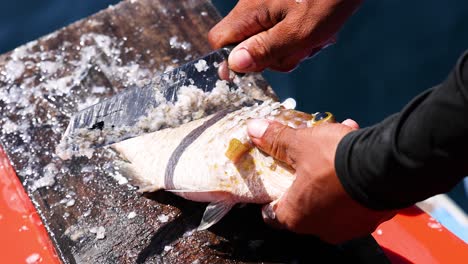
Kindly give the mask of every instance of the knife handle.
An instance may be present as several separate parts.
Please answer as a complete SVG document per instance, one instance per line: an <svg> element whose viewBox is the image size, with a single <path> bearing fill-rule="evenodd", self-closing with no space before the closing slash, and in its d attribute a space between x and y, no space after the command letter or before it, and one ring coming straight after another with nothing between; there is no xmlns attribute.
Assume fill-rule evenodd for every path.
<svg viewBox="0 0 468 264"><path fill-rule="evenodd" d="M225 47L221 48L224 52L225 51L226 56L227 54L226 58L228 57L231 52L236 46L235 44L230 44L232 45L223 46Z"/></svg>

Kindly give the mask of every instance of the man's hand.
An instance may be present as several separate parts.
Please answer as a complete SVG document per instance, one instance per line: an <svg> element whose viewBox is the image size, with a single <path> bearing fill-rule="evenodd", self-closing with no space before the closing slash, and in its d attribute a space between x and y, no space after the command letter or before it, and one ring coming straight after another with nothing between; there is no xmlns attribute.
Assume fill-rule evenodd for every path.
<svg viewBox="0 0 468 264"><path fill-rule="evenodd" d="M311 56L334 41L334 36L346 21L358 7L362 0L272 0L240 0L233 10L209 32L209 40L213 48L219 48L229 44L239 43L229 57L228 64L231 69L238 72L258 72L268 68L279 71L291 71L304 59Z"/></svg>
<svg viewBox="0 0 468 264"><path fill-rule="evenodd" d="M358 127L357 123L349 119L341 123L323 123L315 127L302 129L294 129L272 121L262 120L249 120L248 125L248 132L254 144L267 153L293 167L296 172L296 179L286 193L278 200L263 207L262 213L265 221L278 228L285 228L296 233L313 234L330 243L338 243L369 234L381 223L394 216L395 211L374 211L364 207L352 199L343 188L336 174L334 163L336 150L339 142L345 135Z"/></svg>

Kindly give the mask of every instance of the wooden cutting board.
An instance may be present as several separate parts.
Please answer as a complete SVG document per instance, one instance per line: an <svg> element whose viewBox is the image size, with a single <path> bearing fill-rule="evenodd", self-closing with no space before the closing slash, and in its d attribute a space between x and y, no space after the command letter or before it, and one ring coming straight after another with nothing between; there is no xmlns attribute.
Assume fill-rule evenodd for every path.
<svg viewBox="0 0 468 264"><path fill-rule="evenodd" d="M206 204L188 201L163 191L143 196L137 193L135 188L127 183L114 163L115 154L106 149L97 150L91 159L83 158L62 161L53 153L73 113L129 86L142 85L152 76L210 51L206 33L221 18L209 0L137 0L123 2L0 56L0 140L11 162L40 215L63 263L200 263L307 262L325 259L327 263L334 261L350 261L362 258L362 251L367 259L386 261L381 250L370 236L343 246L330 246L311 236L301 236L273 230L263 224L258 206L250 205L243 208L236 208L222 221L207 231L193 232L200 220ZM262 87L274 98L271 88L261 75L255 75L251 85Z"/></svg>

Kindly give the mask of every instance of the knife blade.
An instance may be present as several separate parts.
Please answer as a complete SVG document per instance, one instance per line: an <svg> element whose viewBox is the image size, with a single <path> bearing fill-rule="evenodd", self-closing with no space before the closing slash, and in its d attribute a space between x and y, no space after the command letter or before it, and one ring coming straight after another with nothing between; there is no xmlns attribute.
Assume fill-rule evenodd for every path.
<svg viewBox="0 0 468 264"><path fill-rule="evenodd" d="M170 71L163 73L155 78L151 83L143 87L129 87L122 92L78 112L71 117L67 128L62 138L61 145L65 139L73 152L78 152L83 140L89 140L88 147L98 148L147 133L153 132L169 126L135 128L143 118L150 118L151 111L158 108L162 104L173 104L177 102L179 89L189 86L198 88L204 93L208 93L213 90L221 79L219 72L219 66L226 62L232 47L224 47L187 63ZM207 112L195 117L188 111L187 119L197 119L213 113ZM239 89L234 82L229 82L229 89ZM228 108L229 106L218 105L219 108ZM196 106L192 111L197 111Z"/></svg>

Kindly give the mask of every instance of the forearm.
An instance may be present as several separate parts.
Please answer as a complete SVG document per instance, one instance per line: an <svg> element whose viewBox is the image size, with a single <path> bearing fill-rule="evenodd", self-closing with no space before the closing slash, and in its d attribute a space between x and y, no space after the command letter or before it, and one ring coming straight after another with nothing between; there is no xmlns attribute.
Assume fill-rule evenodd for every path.
<svg viewBox="0 0 468 264"><path fill-rule="evenodd" d="M444 83L425 92L408 104L403 111L388 118L375 126L353 132L344 137L338 147L335 160L335 165L338 177L348 193L356 200L367 207L374 209L395 209L405 207L438 193L445 192L449 190L468 173L468 54L466 53L460 59L456 67Z"/></svg>

